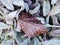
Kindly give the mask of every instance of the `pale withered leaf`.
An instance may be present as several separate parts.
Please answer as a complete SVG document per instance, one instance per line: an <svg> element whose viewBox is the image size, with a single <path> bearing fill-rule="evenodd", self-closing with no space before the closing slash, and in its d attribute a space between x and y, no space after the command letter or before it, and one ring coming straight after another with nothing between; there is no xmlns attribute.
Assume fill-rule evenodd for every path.
<svg viewBox="0 0 60 45"><path fill-rule="evenodd" d="M50 11L48 15L51 16L55 15L59 13L60 13L60 5L53 7L51 11Z"/></svg>
<svg viewBox="0 0 60 45"><path fill-rule="evenodd" d="M22 0L13 0L13 4L19 7L20 7L20 6L24 8L25 6L24 5L24 1Z"/></svg>
<svg viewBox="0 0 60 45"><path fill-rule="evenodd" d="M40 4L38 2L38 6L36 6L33 10L29 10L29 12L30 14L34 14L38 12L40 8Z"/></svg>
<svg viewBox="0 0 60 45"><path fill-rule="evenodd" d="M50 5L49 0L45 1L45 0L43 2L43 15L45 16L49 13L50 9Z"/></svg>
<svg viewBox="0 0 60 45"><path fill-rule="evenodd" d="M47 31L45 27L41 24L39 22L35 17L31 15L26 13L22 13L20 17L19 16L20 26L22 30L28 37L32 37L36 36L40 34L46 33ZM38 32L38 33L37 34L37 32Z"/></svg>
<svg viewBox="0 0 60 45"><path fill-rule="evenodd" d="M1 2L2 2L5 7L6 5L6 8L10 10L14 10L13 4L11 3L7 0L1 0Z"/></svg>
<svg viewBox="0 0 60 45"><path fill-rule="evenodd" d="M7 25L2 22L0 22L0 30L7 29L11 28L10 27L10 26Z"/></svg>

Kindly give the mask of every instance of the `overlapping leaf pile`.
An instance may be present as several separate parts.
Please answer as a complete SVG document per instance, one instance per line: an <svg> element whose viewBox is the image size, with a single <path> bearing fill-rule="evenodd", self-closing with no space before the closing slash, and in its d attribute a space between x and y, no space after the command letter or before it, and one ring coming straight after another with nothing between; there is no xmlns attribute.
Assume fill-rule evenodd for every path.
<svg viewBox="0 0 60 45"><path fill-rule="evenodd" d="M60 15L59 17L60 13L60 7L59 0L0 0L0 45L38 45L36 44L41 45L58 45L59 44L60 45L60 40L57 40L60 39L60 35L58 34L60 34L59 29L60 31L59 27L60 28L59 24L60 26ZM53 38L58 38L56 39L54 39L50 40L52 35ZM48 40L49 38L49 42Z"/></svg>

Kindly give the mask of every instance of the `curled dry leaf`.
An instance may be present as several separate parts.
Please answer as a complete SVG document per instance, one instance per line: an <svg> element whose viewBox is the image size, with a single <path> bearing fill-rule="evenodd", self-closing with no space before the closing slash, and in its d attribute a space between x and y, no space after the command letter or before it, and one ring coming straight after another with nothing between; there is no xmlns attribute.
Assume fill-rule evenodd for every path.
<svg viewBox="0 0 60 45"><path fill-rule="evenodd" d="M26 3L24 3L26 11L27 13L29 10L29 5Z"/></svg>
<svg viewBox="0 0 60 45"><path fill-rule="evenodd" d="M26 15L24 15L25 17L23 19L22 18L19 19L19 22L20 22L20 26L23 32L26 34L26 36L28 36L28 37L34 37L34 36L38 36L39 34L42 34L48 32L47 29L41 23L39 24L39 23L37 23L38 20L36 21L36 23L34 23L34 21L31 20L32 18L34 20L36 19L33 17L31 18L31 17L29 18ZM25 19L25 18L27 18ZM28 20L28 19L30 19ZM29 16L29 15L28 15ZM29 21L30 20L30 21Z"/></svg>
<svg viewBox="0 0 60 45"><path fill-rule="evenodd" d="M29 10L29 12L30 14L34 14L38 12L40 8L40 4L38 2L38 6L36 6L33 10Z"/></svg>
<svg viewBox="0 0 60 45"><path fill-rule="evenodd" d="M13 21L14 17L18 18L18 16L21 10L15 10L17 11L10 12L6 17L6 23L9 24L13 24Z"/></svg>
<svg viewBox="0 0 60 45"><path fill-rule="evenodd" d="M6 23L9 24L13 24L13 19L16 15L18 11L19 10L12 12L10 12L6 17Z"/></svg>
<svg viewBox="0 0 60 45"><path fill-rule="evenodd" d="M6 17L6 18L11 19L9 18L13 19L15 17L19 10L15 10L17 11L10 12Z"/></svg>

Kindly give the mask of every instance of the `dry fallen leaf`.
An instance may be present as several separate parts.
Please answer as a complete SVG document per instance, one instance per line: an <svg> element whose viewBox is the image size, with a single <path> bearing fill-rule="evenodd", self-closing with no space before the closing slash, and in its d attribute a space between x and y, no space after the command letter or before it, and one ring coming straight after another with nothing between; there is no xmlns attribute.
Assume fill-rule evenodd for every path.
<svg viewBox="0 0 60 45"><path fill-rule="evenodd" d="M14 10L14 8L11 2L7 0L1 0L1 2L2 2L5 7L6 5L6 8L10 10Z"/></svg>
<svg viewBox="0 0 60 45"><path fill-rule="evenodd" d="M28 37L32 37L37 36L40 34L42 34L48 32L46 28L42 25L41 24L29 23L21 21L20 20L20 25L22 30Z"/></svg>
<svg viewBox="0 0 60 45"><path fill-rule="evenodd" d="M23 6L24 8L24 1L22 0L13 0L13 4L17 6Z"/></svg>
<svg viewBox="0 0 60 45"><path fill-rule="evenodd" d="M30 37L39 36L37 35L42 34L48 32L46 28L40 23L41 24L37 23L35 23L32 21L27 20L29 19L25 14L23 20L21 16L20 20L19 18L20 26L22 30L26 35L26 36ZM30 20L31 19L35 20L33 16L32 19L30 16ZM28 14L28 16L29 16L29 15ZM26 16L26 17L25 18L25 16ZM24 21L24 19L25 19L25 20ZM36 22L37 22L37 21L36 20Z"/></svg>
<svg viewBox="0 0 60 45"><path fill-rule="evenodd" d="M53 7L51 11L50 11L48 15L51 16L55 15L59 13L60 13L60 5Z"/></svg>
<svg viewBox="0 0 60 45"><path fill-rule="evenodd" d="M35 6L37 7L32 10L29 10L30 15L31 14L34 14L38 12L40 8L40 4L38 2L38 6Z"/></svg>
<svg viewBox="0 0 60 45"><path fill-rule="evenodd" d="M49 0L45 1L47 0L44 0L43 3L43 15L45 16L49 13L50 9L50 5Z"/></svg>

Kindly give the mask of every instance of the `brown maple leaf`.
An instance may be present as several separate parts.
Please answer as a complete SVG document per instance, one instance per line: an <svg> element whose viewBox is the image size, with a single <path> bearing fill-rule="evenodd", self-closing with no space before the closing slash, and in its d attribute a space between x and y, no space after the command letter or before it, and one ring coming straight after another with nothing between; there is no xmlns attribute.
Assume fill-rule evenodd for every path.
<svg viewBox="0 0 60 45"><path fill-rule="evenodd" d="M21 16L19 19L20 26L22 30L25 34L26 36L31 37L37 36L44 33L48 32L47 29L44 27L45 26L40 23L37 22L39 22L35 17L31 16L27 15L29 14L24 14L22 15ZM31 21L31 19L32 19L32 20Z"/></svg>

